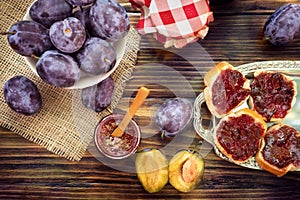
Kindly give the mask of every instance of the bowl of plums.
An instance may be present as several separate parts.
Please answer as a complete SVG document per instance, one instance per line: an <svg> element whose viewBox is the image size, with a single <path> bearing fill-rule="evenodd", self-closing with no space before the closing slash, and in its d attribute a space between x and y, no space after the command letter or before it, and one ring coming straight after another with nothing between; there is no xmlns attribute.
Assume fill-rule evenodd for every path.
<svg viewBox="0 0 300 200"><path fill-rule="evenodd" d="M122 58L125 51L127 34L130 28L130 21L125 9L120 4L113 0L35 0L29 7L23 19L12 25L8 33L8 41L13 50L24 57L27 63L34 73L39 76L42 80L53 86L70 89L79 89L88 87L97 84L112 74L118 66Z"/></svg>

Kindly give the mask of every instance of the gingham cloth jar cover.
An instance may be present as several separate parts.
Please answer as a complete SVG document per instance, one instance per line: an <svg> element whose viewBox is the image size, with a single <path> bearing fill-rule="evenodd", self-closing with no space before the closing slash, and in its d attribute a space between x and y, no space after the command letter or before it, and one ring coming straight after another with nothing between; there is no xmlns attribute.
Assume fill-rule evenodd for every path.
<svg viewBox="0 0 300 200"><path fill-rule="evenodd" d="M129 0L132 6L133 7L141 10L141 16L139 21L136 26L136 27L140 34L152 34L155 39L164 44L165 49L174 45L177 48L182 48L188 44L204 38L207 34L209 29L208 24L213 21L213 14L210 9L208 0Z"/></svg>

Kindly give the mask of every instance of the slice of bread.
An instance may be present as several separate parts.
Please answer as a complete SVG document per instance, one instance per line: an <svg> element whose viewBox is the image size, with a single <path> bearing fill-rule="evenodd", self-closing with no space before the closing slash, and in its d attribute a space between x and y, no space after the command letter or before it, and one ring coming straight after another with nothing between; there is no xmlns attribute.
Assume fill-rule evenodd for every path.
<svg viewBox="0 0 300 200"><path fill-rule="evenodd" d="M254 73L254 79L251 85L251 92L249 102L249 106L263 117L265 121L270 122L274 122L282 120L292 109L296 101L297 90L297 86L294 80L290 77L281 73L272 71L265 71L259 70Z"/></svg>
<svg viewBox="0 0 300 200"><path fill-rule="evenodd" d="M216 117L220 118L228 114L232 113L234 109L246 102L250 94L250 83L248 79L246 79L244 75L233 67L232 65L227 62L221 62L215 66L205 74L204 79L204 84L207 86L204 90L204 94L207 106L211 113Z"/></svg>
<svg viewBox="0 0 300 200"><path fill-rule="evenodd" d="M263 138L267 129L267 125L260 115L252 110L246 108L234 113L230 114L223 117L216 127L214 133L214 142L217 148L228 158L234 163L239 164L246 162L255 155L255 154L259 149L260 140Z"/></svg>
<svg viewBox="0 0 300 200"><path fill-rule="evenodd" d="M261 168L279 177L284 176L288 171L293 171L300 168L300 149L299 145L300 141L300 136L299 132L292 127L282 124L277 124L270 127L266 133L264 139L261 140L261 145L259 150L255 157L257 162Z"/></svg>

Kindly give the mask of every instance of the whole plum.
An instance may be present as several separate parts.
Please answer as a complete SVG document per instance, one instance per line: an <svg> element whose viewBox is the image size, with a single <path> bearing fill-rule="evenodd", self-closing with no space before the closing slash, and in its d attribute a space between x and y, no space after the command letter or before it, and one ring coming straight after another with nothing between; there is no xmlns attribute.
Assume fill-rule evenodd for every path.
<svg viewBox="0 0 300 200"><path fill-rule="evenodd" d="M73 53L77 51L82 47L85 42L86 38L86 31L84 26L79 19L78 19L74 17L69 17L61 21L55 22L55 23L51 25L49 33L50 37L51 40L54 46L59 50L65 53Z"/></svg>
<svg viewBox="0 0 300 200"><path fill-rule="evenodd" d="M73 13L73 17L74 17L80 20L81 22L84 26L88 35L88 36L93 37L98 37L98 34L94 31L90 22L89 13L90 13L90 9L91 7L89 6L87 7L82 7L82 8L78 10Z"/></svg>
<svg viewBox="0 0 300 200"><path fill-rule="evenodd" d="M48 28L55 22L60 21L70 16L71 16L73 7L64 0L50 0L52 1L46 0L37 0L37 1L33 3L29 10L29 14L32 19L33 20L44 25L44 26Z"/></svg>
<svg viewBox="0 0 300 200"><path fill-rule="evenodd" d="M79 64L81 70L87 73L94 75L99 75L107 72L111 69L112 69L114 65L116 62L116 55L115 51L109 42L106 41L96 37L93 37L88 39L82 48L76 55L77 60Z"/></svg>
<svg viewBox="0 0 300 200"><path fill-rule="evenodd" d="M61 53L56 50L49 50L44 53L41 57L36 64L37 73L41 78L41 79L50 84L59 87L69 87L73 86L80 77L80 70L77 62L71 56L64 54Z"/></svg>
<svg viewBox="0 0 300 200"><path fill-rule="evenodd" d="M44 52L52 47L52 44L49 36L49 32L47 28L40 24L34 21L29 21L25 20L23 21L19 21L12 25L9 30L7 37L8 38L8 42L13 50L20 55L29 57L32 56L39 56Z"/></svg>
<svg viewBox="0 0 300 200"><path fill-rule="evenodd" d="M163 135L169 137L175 136L178 133L185 127L190 120L192 116L192 105L190 101L186 99L178 97L177 98L169 99L164 102L158 109L156 115L155 121Z"/></svg>
<svg viewBox="0 0 300 200"><path fill-rule="evenodd" d="M95 0L65 0L65 1L74 6L85 6L95 2Z"/></svg>
<svg viewBox="0 0 300 200"><path fill-rule="evenodd" d="M269 17L265 23L264 28L264 37L268 40L274 45L278 46L282 46L285 45L293 40L299 34L300 28L300 5L296 4L285 4L279 8Z"/></svg>
<svg viewBox="0 0 300 200"><path fill-rule="evenodd" d="M32 115L40 111L40 110L42 106L42 99L39 91L36 85L31 80L24 76L14 76L5 82L4 87L4 94L5 100L9 107L16 112L21 114L28 115Z"/></svg>
<svg viewBox="0 0 300 200"><path fill-rule="evenodd" d="M104 39L108 39L112 41L115 41L125 37L130 27L130 23L129 18L126 11L120 4L113 0L96 0L95 4L91 7L90 12L90 21L92 26L94 30L98 35L100 37Z"/></svg>
<svg viewBox="0 0 300 200"><path fill-rule="evenodd" d="M95 85L82 89L81 97L83 105L88 108L96 112L100 112L105 109L105 108L111 104L113 94L115 85L114 81L109 75L109 77L105 79L99 83Z"/></svg>

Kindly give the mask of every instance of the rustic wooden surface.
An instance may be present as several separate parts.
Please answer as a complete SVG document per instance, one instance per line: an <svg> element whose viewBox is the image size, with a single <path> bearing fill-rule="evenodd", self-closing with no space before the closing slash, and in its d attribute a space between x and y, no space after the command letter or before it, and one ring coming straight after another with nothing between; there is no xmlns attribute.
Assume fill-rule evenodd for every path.
<svg viewBox="0 0 300 200"><path fill-rule="evenodd" d="M149 194L143 189L134 173L123 172L101 163L88 150L80 162L72 162L51 153L39 146L24 139L8 130L0 128L0 199L7 199L140 199L216 199L220 198L235 199L245 198L250 199L296 199L300 197L300 172L289 173L282 178L278 178L268 172L243 168L227 162L217 157L212 151L204 157L206 166L203 181L194 191L185 194L177 191L168 183L162 191L155 194ZM276 1L267 0L263 1L243 0L211 0L211 8L214 13L215 20L210 26L210 31L206 38L198 43L206 50L213 62L227 61L235 65L258 61L273 60L299 60L300 41L298 40L288 46L279 48L271 45L262 39L262 30L265 20L273 11L287 1L282 0ZM152 92L137 116L136 121L142 125L148 124L153 106L175 96L174 92L165 87L155 84L155 80L165 80L170 84L175 85L181 95L199 94L203 88L202 76L209 69L211 61L202 55L194 55L192 51L188 61L163 48L153 40L143 37L135 71L132 79L128 83L118 109L122 110L126 109L126 102L130 101L137 88L142 84L147 83ZM182 74L188 80L192 87L192 91L186 91L177 77L163 71L157 63L169 66ZM168 144L168 141L163 141L155 134L152 138L143 142L144 147L160 147ZM133 25L138 21L138 12L131 9L129 4L125 1L120 1L127 9L130 14ZM147 134L157 133L157 129L147 125L142 133ZM187 131L190 137L197 135L190 125ZM199 66L195 71L194 66ZM292 3L298 1L288 1ZM196 136L195 140L200 139Z"/></svg>

